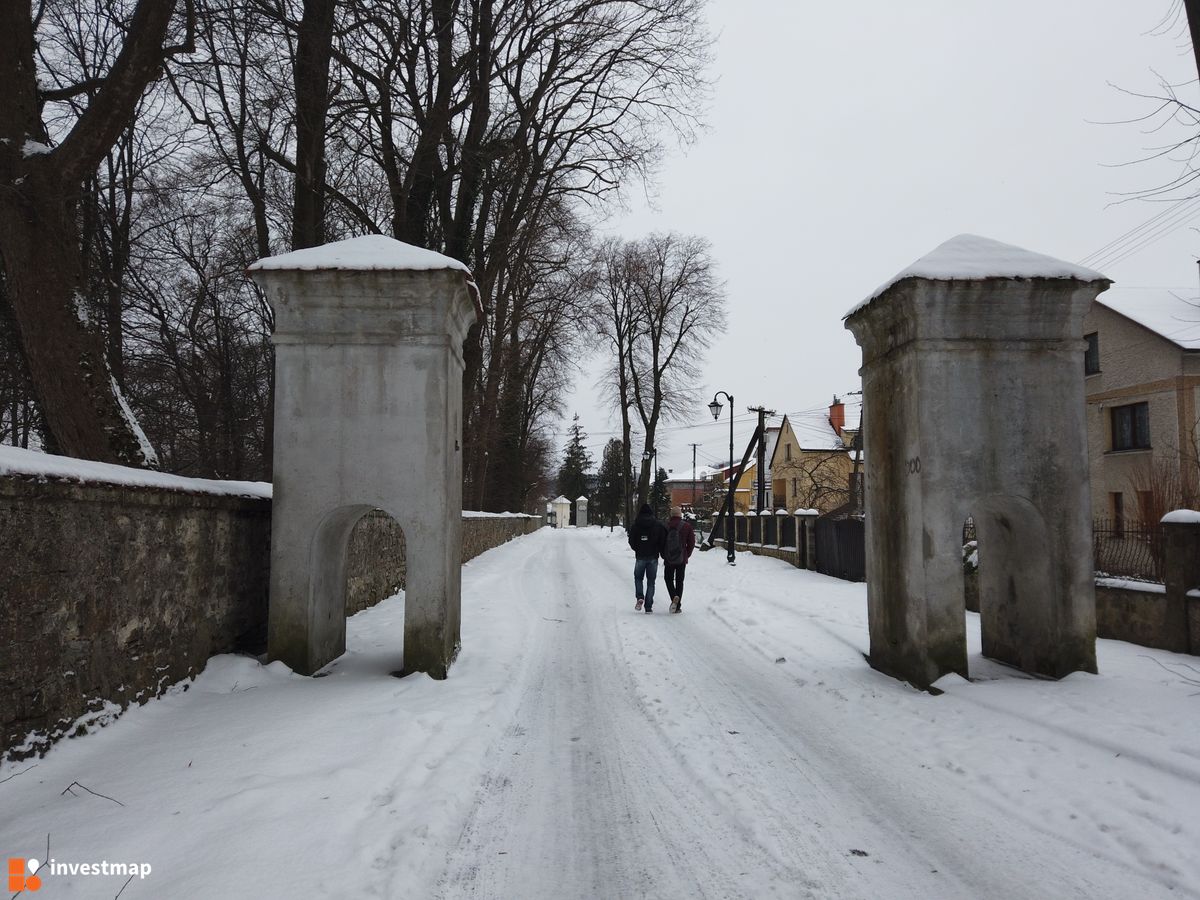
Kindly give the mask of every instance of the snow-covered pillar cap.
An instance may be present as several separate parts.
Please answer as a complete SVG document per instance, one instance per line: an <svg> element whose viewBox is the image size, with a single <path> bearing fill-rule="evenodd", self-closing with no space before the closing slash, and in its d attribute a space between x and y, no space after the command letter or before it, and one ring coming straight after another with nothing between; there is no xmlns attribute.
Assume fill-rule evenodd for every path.
<svg viewBox="0 0 1200 900"><path fill-rule="evenodd" d="M1071 279L1084 282L1104 281L1106 287L1112 281L1097 271L991 239L971 234L961 234L940 245L882 284L869 296L850 309L842 318L849 319L869 306L901 282L911 279L923 279L935 281L978 281L996 279Z"/></svg>
<svg viewBox="0 0 1200 900"><path fill-rule="evenodd" d="M460 261L433 251L377 234L352 238L261 259L250 265L247 270L252 276L259 273L307 271L386 272L408 271L413 272L451 271L461 272L475 308L476 320L481 321L483 317L480 295L469 267Z"/></svg>

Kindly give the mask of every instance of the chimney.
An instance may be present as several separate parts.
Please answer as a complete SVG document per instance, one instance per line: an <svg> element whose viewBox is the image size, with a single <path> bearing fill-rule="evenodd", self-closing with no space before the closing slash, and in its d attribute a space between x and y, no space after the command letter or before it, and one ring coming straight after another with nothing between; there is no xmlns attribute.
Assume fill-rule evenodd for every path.
<svg viewBox="0 0 1200 900"><path fill-rule="evenodd" d="M841 437L845 427L845 407L841 400L835 395L829 409L829 421L836 434Z"/></svg>

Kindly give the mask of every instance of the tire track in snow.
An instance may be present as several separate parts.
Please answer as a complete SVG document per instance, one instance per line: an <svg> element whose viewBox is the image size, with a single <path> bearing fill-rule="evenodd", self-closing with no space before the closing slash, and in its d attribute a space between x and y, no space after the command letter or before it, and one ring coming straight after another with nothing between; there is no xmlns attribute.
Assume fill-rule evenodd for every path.
<svg viewBox="0 0 1200 900"><path fill-rule="evenodd" d="M724 579L698 570L689 582L687 615L633 615L628 555L622 543L580 531L547 535L535 611L549 620L531 634L541 645L511 688L521 694L516 714L495 745L471 816L439 886L442 897L803 897L1111 897L1117 885L1144 884L1143 896L1158 895L1146 872L1053 832L982 788L920 764L927 747L869 725L889 698L856 663L804 661L802 635L789 637L810 680L827 679L820 691L774 663L734 614L740 597L784 610L786 605L759 594L745 570ZM732 597L721 618L703 614L717 589ZM915 747L911 768L883 758L906 750ZM867 694L861 713L853 712L855 690ZM809 626L801 609L787 609Z"/></svg>
<svg viewBox="0 0 1200 900"><path fill-rule="evenodd" d="M583 545L568 534L546 567L561 574L564 600L552 615L566 621L544 630L544 661L520 688L522 696L515 721L495 747L487 778L438 891L442 897L583 897L587 896L736 897L752 893L740 879L748 867L771 872L774 885L788 887L781 896L817 895L795 890L806 881L802 873L779 872L772 858L730 823L725 809L694 787L689 774L679 772L679 759L642 710L631 673L619 663L616 598L630 593L625 579L590 569L585 585L572 561Z"/></svg>

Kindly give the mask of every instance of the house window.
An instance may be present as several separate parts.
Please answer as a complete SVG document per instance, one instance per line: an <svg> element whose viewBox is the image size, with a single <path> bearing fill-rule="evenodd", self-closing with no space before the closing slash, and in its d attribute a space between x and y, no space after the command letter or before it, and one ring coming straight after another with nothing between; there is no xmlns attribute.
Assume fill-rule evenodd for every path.
<svg viewBox="0 0 1200 900"><path fill-rule="evenodd" d="M790 443L785 445L785 460L790 461L792 457L791 452L791 447Z"/></svg>
<svg viewBox="0 0 1200 900"><path fill-rule="evenodd" d="M1085 335L1086 347L1084 364L1085 366L1085 375L1091 375L1100 373L1100 366L1098 333L1095 332Z"/></svg>
<svg viewBox="0 0 1200 900"><path fill-rule="evenodd" d="M1150 449L1149 413L1148 402L1141 402L1112 408L1112 450L1116 451Z"/></svg>

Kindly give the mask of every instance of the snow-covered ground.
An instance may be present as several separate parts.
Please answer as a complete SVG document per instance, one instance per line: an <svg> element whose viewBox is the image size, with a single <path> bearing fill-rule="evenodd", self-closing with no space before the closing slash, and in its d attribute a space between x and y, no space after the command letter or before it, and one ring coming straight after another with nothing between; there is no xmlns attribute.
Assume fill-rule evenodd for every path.
<svg viewBox="0 0 1200 900"><path fill-rule="evenodd" d="M65 862L145 862L153 872L130 883L121 898L517 897L1200 898L1200 708L1194 659L1109 641L1099 642L1100 675L1038 681L979 657L978 618L969 614L973 683L945 678L941 697L917 692L866 667L865 589L746 554L730 569L719 551L693 557L682 616L668 616L662 586L655 616L633 612L630 554L619 533L588 529L538 532L485 554L464 567L463 653L446 682L389 676L399 665L404 600L396 597L349 620L350 652L315 680L236 656L216 657L192 686L132 711L101 732L60 744L44 759L0 768L0 852L43 859ZM125 877L47 875L40 897L113 897Z"/></svg>

